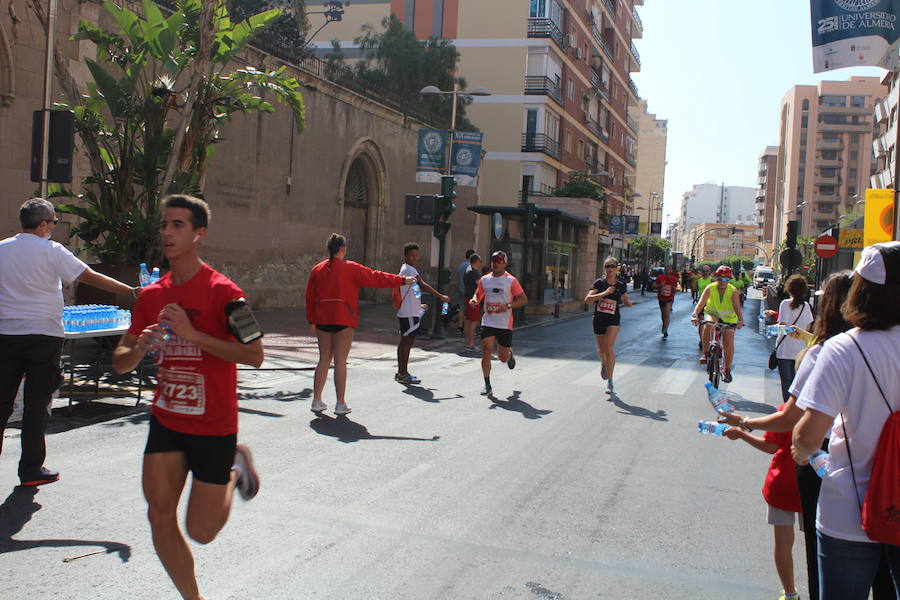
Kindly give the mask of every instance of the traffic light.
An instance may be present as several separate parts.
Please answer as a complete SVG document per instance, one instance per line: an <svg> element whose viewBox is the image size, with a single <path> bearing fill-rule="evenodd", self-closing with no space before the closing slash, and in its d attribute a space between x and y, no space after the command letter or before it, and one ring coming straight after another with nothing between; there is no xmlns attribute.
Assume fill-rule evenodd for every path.
<svg viewBox="0 0 900 600"><path fill-rule="evenodd" d="M449 216L454 212L456 207L454 203L456 196L454 189L456 185L456 181L454 176L445 176L447 175L441 177L441 195L443 199L441 203L441 210L445 220L449 219Z"/></svg>
<svg viewBox="0 0 900 600"><path fill-rule="evenodd" d="M798 234L799 222L795 220L787 221L786 246L788 248L797 248L797 240Z"/></svg>
<svg viewBox="0 0 900 600"><path fill-rule="evenodd" d="M537 205L529 202L524 204L525 210L525 218L524 227L526 235L529 235L537 229L539 216L537 212Z"/></svg>

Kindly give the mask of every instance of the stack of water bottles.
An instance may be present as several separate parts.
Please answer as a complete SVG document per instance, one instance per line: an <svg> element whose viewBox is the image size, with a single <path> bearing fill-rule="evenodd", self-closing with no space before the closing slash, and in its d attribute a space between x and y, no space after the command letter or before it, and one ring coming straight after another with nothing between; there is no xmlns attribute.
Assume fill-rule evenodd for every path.
<svg viewBox="0 0 900 600"><path fill-rule="evenodd" d="M766 326L766 333L767 337L772 338L779 336L787 335L795 330L795 328L791 326L782 324L777 324L773 325Z"/></svg>
<svg viewBox="0 0 900 600"><path fill-rule="evenodd" d="M417 282L413 282L411 288L413 293L417 300L421 301L422 292L420 287ZM441 310L441 314L445 316L447 315L449 310L449 306L447 302L443 302ZM427 305L422 305L422 312L424 313L427 309ZM154 270L157 271L157 269Z"/></svg>
<svg viewBox="0 0 900 600"><path fill-rule="evenodd" d="M63 325L66 333L85 332L126 327L130 326L130 312L126 310L121 310L117 306L107 305L88 304L84 305L66 306L63 311Z"/></svg>

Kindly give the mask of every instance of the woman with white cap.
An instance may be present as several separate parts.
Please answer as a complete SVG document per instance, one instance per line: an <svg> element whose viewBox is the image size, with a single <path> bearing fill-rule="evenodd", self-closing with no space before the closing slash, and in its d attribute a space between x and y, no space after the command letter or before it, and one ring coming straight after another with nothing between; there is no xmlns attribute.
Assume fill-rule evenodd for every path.
<svg viewBox="0 0 900 600"><path fill-rule="evenodd" d="M900 241L866 247L854 272L850 293L842 309L845 318L854 328L827 340L797 401L797 406L805 411L793 432L792 454L799 464L804 464L820 446L827 432L831 431L828 449L831 464L824 476L818 502L816 526L819 540L819 576L821 600L866 600L882 556L887 558L896 587L900 576L900 545L873 541L872 536L881 539L880 533L863 529L861 511L871 479L879 438L890 416L900 409L900 265Z"/></svg>

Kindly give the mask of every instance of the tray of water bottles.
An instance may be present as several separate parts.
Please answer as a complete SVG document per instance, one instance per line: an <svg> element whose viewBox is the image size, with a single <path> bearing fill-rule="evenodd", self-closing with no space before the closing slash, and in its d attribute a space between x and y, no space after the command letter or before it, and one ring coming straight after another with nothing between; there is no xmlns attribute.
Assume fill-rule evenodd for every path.
<svg viewBox="0 0 900 600"><path fill-rule="evenodd" d="M63 312L63 325L67 337L83 337L76 334L83 334L85 338L102 333L124 332L130 325L130 311L121 309L117 306L107 305L88 304L84 305L65 306Z"/></svg>

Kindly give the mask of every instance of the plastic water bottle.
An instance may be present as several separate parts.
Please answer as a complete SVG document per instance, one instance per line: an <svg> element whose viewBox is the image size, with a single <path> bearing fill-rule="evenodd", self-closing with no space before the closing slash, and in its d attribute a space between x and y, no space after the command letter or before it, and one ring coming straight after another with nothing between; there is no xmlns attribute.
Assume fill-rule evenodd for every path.
<svg viewBox="0 0 900 600"><path fill-rule="evenodd" d="M421 299L422 293L421 289L418 283L417 282L413 282L411 287L413 293L417 299Z"/></svg>
<svg viewBox="0 0 900 600"><path fill-rule="evenodd" d="M172 330L168 325L164 324L160 324L160 326L164 332L163 340L164 338L164 346L170 337ZM159 356L160 350L155 351L147 352L147 356L152 358L156 358Z"/></svg>
<svg viewBox="0 0 900 600"><path fill-rule="evenodd" d="M734 413L734 407L724 394L713 386L711 382L707 381L704 385L708 395L708 399L715 411L721 414L730 413Z"/></svg>
<svg viewBox="0 0 900 600"><path fill-rule="evenodd" d="M449 307L448 302L443 302L441 312L441 314L445 316L448 315Z"/></svg>
<svg viewBox="0 0 900 600"><path fill-rule="evenodd" d="M148 270L146 263L140 263L139 279L140 285L143 288L150 284L150 273Z"/></svg>
<svg viewBox="0 0 900 600"><path fill-rule="evenodd" d="M149 279L149 283L152 284L158 282L160 278L160 272L159 267L154 267L151 274Z"/></svg>
<svg viewBox="0 0 900 600"><path fill-rule="evenodd" d="M828 453L822 450L818 450L809 457L809 464L820 478L824 478L828 472L830 465L830 457Z"/></svg>
<svg viewBox="0 0 900 600"><path fill-rule="evenodd" d="M702 434L715 435L721 437L728 428L727 424L710 421L698 421L698 432Z"/></svg>
<svg viewBox="0 0 900 600"><path fill-rule="evenodd" d="M766 332L765 317L763 314L760 314L758 318L758 333L761 335L765 335Z"/></svg>
<svg viewBox="0 0 900 600"><path fill-rule="evenodd" d="M774 324L776 325L769 325L766 329L767 336L772 337L782 336L787 334L793 331L795 329L793 327L786 325Z"/></svg>

